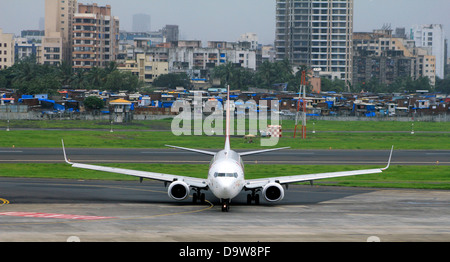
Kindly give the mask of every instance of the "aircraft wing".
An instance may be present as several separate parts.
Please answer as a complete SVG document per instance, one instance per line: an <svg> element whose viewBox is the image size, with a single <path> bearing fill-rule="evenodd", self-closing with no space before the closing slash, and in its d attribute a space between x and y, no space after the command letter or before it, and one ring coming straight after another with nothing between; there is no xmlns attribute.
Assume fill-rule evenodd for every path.
<svg viewBox="0 0 450 262"><path fill-rule="evenodd" d="M159 173L150 172L133 170L118 168L94 165L75 163L71 162L67 159L66 150L65 152L64 142L62 141L63 150L65 161L73 167L77 168L93 170L126 175L155 180L165 182L183 181L190 186L197 188L206 188L207 186L206 179L195 178L175 175Z"/></svg>
<svg viewBox="0 0 450 262"><path fill-rule="evenodd" d="M258 154L263 153L274 151L282 150L284 149L288 149L291 147L285 147L281 148L269 149L254 151L239 153L240 156L246 156Z"/></svg>
<svg viewBox="0 0 450 262"><path fill-rule="evenodd" d="M351 176L381 173L389 168L392 156L393 151L393 147L392 147L388 163L385 168L348 171L337 172L325 173L312 174L292 176L277 177L258 179L246 180L245 189L255 189L264 187L266 184L273 183L286 184L304 182L317 180L331 178Z"/></svg>
<svg viewBox="0 0 450 262"><path fill-rule="evenodd" d="M215 154L217 153L209 151L194 149L188 148L175 146L169 145L165 145L165 146L178 149L192 152L208 155L213 156L217 155Z"/></svg>

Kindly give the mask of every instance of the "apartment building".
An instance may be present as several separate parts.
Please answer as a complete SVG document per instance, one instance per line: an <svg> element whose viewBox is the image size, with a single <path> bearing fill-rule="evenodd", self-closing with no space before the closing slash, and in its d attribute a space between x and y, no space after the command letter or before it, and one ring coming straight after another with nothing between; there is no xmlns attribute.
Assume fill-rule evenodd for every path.
<svg viewBox="0 0 450 262"><path fill-rule="evenodd" d="M121 64L118 68L119 70L129 72L139 77L139 79L147 84L151 84L155 79L161 75L169 73L169 63L166 61L155 61L154 56L150 54L141 53L136 55L136 60L128 60L124 63Z"/></svg>
<svg viewBox="0 0 450 262"><path fill-rule="evenodd" d="M410 40L406 38L395 37L390 29L380 29L369 33L363 32L356 32L353 37L354 41L353 74L353 86L359 83L368 82L375 77L380 83L391 84L397 77L410 77L415 80L421 77L428 77L432 86L436 84L436 59L431 53L431 49L425 48L417 47L414 40Z"/></svg>
<svg viewBox="0 0 450 262"><path fill-rule="evenodd" d="M119 51L119 19L111 15L111 5L99 6L96 4L78 4L78 12L74 15L73 30L73 53L72 58L73 64L73 68L78 68L89 69L93 67L106 67L111 61L115 61Z"/></svg>
<svg viewBox="0 0 450 262"><path fill-rule="evenodd" d="M3 33L3 31L0 27L0 70L5 69L12 66L13 65L15 60L14 57L14 36L13 34L9 34Z"/></svg>
<svg viewBox="0 0 450 262"><path fill-rule="evenodd" d="M429 25L415 25L411 30L411 39L415 41L417 47L427 48L431 49L431 55L434 55L436 59L436 76L442 79L445 77L445 69L446 51L447 47L446 46L445 33L442 24L431 24Z"/></svg>
<svg viewBox="0 0 450 262"><path fill-rule="evenodd" d="M350 81L352 78L352 54L353 12L353 0L276 0L276 28L275 47L277 60L281 60L288 59L293 65L306 65L310 67L320 69L321 73L337 78Z"/></svg>
<svg viewBox="0 0 450 262"><path fill-rule="evenodd" d="M250 48L255 50L258 49L259 45L258 40L258 35L255 33L244 33L246 34L241 34L240 39L239 37L238 42L249 42L250 44Z"/></svg>
<svg viewBox="0 0 450 262"><path fill-rule="evenodd" d="M131 46L126 46L126 50L121 51L127 54L127 60L120 62L120 69L127 70L136 70L140 54L145 54L145 63L152 63L159 62L168 64L168 73L187 72L192 78L206 78L210 69L227 63L231 63L241 67L256 70L257 54L256 50L252 50L249 42L239 42L239 43L219 41L209 41L207 47L202 47L201 41L193 40L188 40L162 44L158 46L149 45L146 40L135 39L135 45ZM165 71L158 71L160 72L149 73L145 80L150 81L155 75L159 75ZM156 65L149 65L152 69L165 67ZM152 75L151 79L149 75Z"/></svg>
<svg viewBox="0 0 450 262"><path fill-rule="evenodd" d="M19 38L15 38L14 41L14 45L15 57L16 61L19 61L28 57L33 57L35 58L37 63L41 63L42 56L41 55L42 49L42 45L34 42L26 38L21 37Z"/></svg>
<svg viewBox="0 0 450 262"><path fill-rule="evenodd" d="M42 63L45 64L57 65L64 61L66 61L70 63L72 55L71 42L72 44L72 25L73 17L77 9L77 0L45 0L45 35L42 39L43 52L42 57Z"/></svg>

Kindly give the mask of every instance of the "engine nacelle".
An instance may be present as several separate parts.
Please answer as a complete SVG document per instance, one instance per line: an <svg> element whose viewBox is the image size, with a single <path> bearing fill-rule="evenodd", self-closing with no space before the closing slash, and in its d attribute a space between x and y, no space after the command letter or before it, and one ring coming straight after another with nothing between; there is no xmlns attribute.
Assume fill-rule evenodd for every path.
<svg viewBox="0 0 450 262"><path fill-rule="evenodd" d="M284 197L284 190L282 186L280 184L276 183L268 183L263 189L262 193L265 199L270 202L276 202L281 201Z"/></svg>
<svg viewBox="0 0 450 262"><path fill-rule="evenodd" d="M168 189L168 195L172 198L178 201L180 201L184 200L188 198L190 193L190 189L188 185L184 182L180 181L176 181L176 182L171 183Z"/></svg>

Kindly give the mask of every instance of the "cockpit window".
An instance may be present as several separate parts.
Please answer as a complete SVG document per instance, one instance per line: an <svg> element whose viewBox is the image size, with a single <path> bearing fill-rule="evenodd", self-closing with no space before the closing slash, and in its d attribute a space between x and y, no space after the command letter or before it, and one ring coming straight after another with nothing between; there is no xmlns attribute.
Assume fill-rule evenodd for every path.
<svg viewBox="0 0 450 262"><path fill-rule="evenodd" d="M220 173L216 172L214 175L214 177L232 177L237 178L238 176L238 174L236 173Z"/></svg>

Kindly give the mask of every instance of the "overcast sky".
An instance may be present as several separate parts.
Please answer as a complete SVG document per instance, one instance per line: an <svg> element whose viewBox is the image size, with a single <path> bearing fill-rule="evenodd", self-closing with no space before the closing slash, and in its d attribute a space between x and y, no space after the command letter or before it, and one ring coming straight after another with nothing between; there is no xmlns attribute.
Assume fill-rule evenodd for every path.
<svg viewBox="0 0 450 262"><path fill-rule="evenodd" d="M121 29L131 30L133 14L142 13L151 15L151 29L155 31L167 24L176 24L180 26L181 39L202 40L205 45L207 40L215 40L236 41L241 34L248 32L257 33L262 44L273 44L275 32L275 0L138 0L78 0L82 3L97 3L101 5L111 4L113 15L120 17ZM384 23L391 24L392 28L399 27L406 27L408 31L415 24L444 24L447 38L450 34L450 0L354 0L354 31L370 31L382 27ZM45 0L0 0L0 27L6 33L14 33L19 34L22 29L38 29L40 18L45 16L44 11Z"/></svg>

